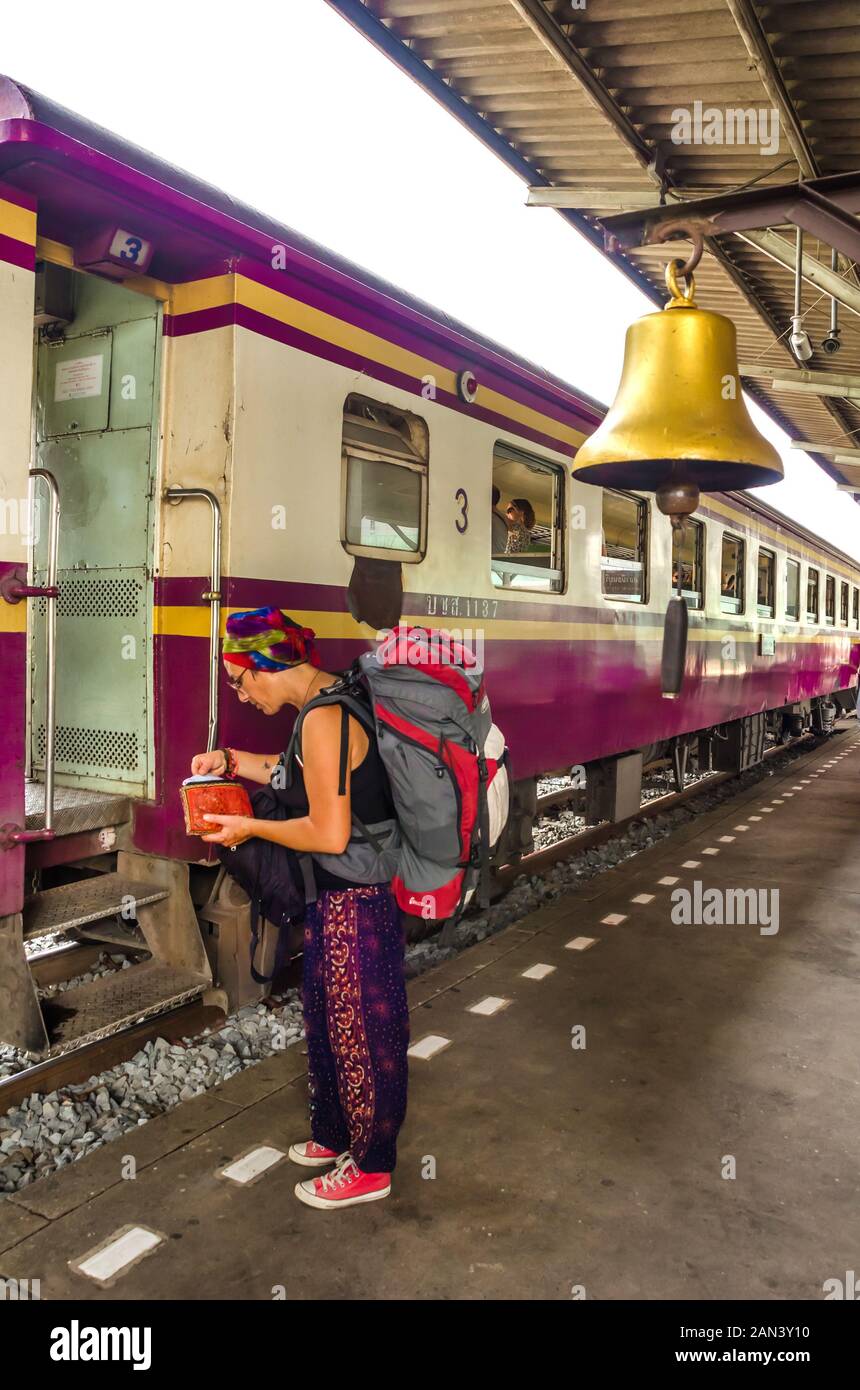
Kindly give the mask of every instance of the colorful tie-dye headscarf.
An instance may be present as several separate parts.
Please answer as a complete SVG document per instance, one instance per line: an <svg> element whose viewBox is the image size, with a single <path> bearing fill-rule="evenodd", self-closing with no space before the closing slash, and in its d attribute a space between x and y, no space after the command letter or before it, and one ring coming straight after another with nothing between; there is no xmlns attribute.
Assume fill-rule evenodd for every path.
<svg viewBox="0 0 860 1390"><path fill-rule="evenodd" d="M275 607L266 607L231 614L226 621L226 635L222 647L222 657L235 665L267 671L277 671L306 662L318 667L320 663L313 630L300 627L283 611Z"/></svg>

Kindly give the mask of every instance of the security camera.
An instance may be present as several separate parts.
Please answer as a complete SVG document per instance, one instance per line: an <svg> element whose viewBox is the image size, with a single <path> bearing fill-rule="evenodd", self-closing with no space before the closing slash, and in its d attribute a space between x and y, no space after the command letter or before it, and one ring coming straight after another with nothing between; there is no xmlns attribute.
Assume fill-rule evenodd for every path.
<svg viewBox="0 0 860 1390"><path fill-rule="evenodd" d="M789 344L796 358L802 362L808 361L813 356L813 349L808 334L802 327L802 315L792 315L792 329L789 339Z"/></svg>
<svg viewBox="0 0 860 1390"><path fill-rule="evenodd" d="M840 331L837 327L829 331L822 341L821 346L823 350L829 354L834 354L839 351L841 344L839 336Z"/></svg>

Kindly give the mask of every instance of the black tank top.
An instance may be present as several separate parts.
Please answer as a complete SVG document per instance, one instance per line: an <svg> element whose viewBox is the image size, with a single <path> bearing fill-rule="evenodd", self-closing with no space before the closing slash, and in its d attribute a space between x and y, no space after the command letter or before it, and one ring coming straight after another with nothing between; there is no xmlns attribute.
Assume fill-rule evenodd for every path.
<svg viewBox="0 0 860 1390"><path fill-rule="evenodd" d="M368 749L361 763L351 773L349 785L352 815L366 826L393 818L395 813L390 793L387 775L379 753L375 734L365 728L368 739ZM292 818L308 815L309 807L301 762L296 757L292 783L289 787L272 787L281 804L289 808ZM318 888L340 889L366 886L334 874L315 861L314 874ZM341 706L342 714L357 723L360 723Z"/></svg>

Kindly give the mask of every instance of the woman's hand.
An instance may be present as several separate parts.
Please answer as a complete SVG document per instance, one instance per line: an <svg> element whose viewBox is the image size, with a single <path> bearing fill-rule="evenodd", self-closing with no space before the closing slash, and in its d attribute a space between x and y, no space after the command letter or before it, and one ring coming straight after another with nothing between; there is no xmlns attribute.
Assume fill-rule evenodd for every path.
<svg viewBox="0 0 860 1390"><path fill-rule="evenodd" d="M198 754L193 757L191 764L192 776L211 774L219 775L226 772L226 762L224 754L220 749Z"/></svg>
<svg viewBox="0 0 860 1390"><path fill-rule="evenodd" d="M205 821L213 823L213 833L200 837L206 842L220 844L228 848L232 848L243 843L255 834L253 818L243 816L206 813L203 817Z"/></svg>

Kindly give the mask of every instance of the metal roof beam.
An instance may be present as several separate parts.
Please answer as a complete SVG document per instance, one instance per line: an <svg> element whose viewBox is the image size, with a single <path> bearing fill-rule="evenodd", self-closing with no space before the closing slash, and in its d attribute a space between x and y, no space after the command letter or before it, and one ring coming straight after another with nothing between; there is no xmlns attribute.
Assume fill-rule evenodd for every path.
<svg viewBox="0 0 860 1390"><path fill-rule="evenodd" d="M615 209L622 211L653 206L654 195L652 191L641 192L603 189L591 187L577 188L554 186L549 187L533 186L528 189L527 206L546 207L557 209Z"/></svg>
<svg viewBox="0 0 860 1390"><path fill-rule="evenodd" d="M860 374L842 374L804 368L794 370L783 367L751 362L740 362L739 369L741 376L762 379L788 384L786 389L816 391L826 390L828 394L837 395L850 392L860 392Z"/></svg>
<svg viewBox="0 0 860 1390"><path fill-rule="evenodd" d="M815 443L810 441L790 440L790 449L831 457L839 457L851 462L860 461L860 448L853 448L843 445L823 443Z"/></svg>
<svg viewBox="0 0 860 1390"><path fill-rule="evenodd" d="M776 186L766 186L687 201L684 211L685 220L699 227L706 236L743 232L787 224L801 227L855 261L860 261L860 171L822 177L810 183L800 182ZM602 219L608 251L643 246L657 240L663 223L678 218L677 204L633 211Z"/></svg>
<svg viewBox="0 0 860 1390"><path fill-rule="evenodd" d="M784 83L770 45L751 0L725 0L769 99L777 110L791 149L804 178L818 178L820 170Z"/></svg>
<svg viewBox="0 0 860 1390"><path fill-rule="evenodd" d="M657 148L650 145L632 123L626 113L597 76L585 57L545 7L541 0L508 0L513 8L554 58L579 84L595 106L602 111L640 163L659 187L662 182Z"/></svg>
<svg viewBox="0 0 860 1390"><path fill-rule="evenodd" d="M860 314L860 290L831 269L804 252L801 263L801 271L803 279L826 293L855 314ZM794 274L797 262L796 247L771 229L734 234L742 240L762 251Z"/></svg>

